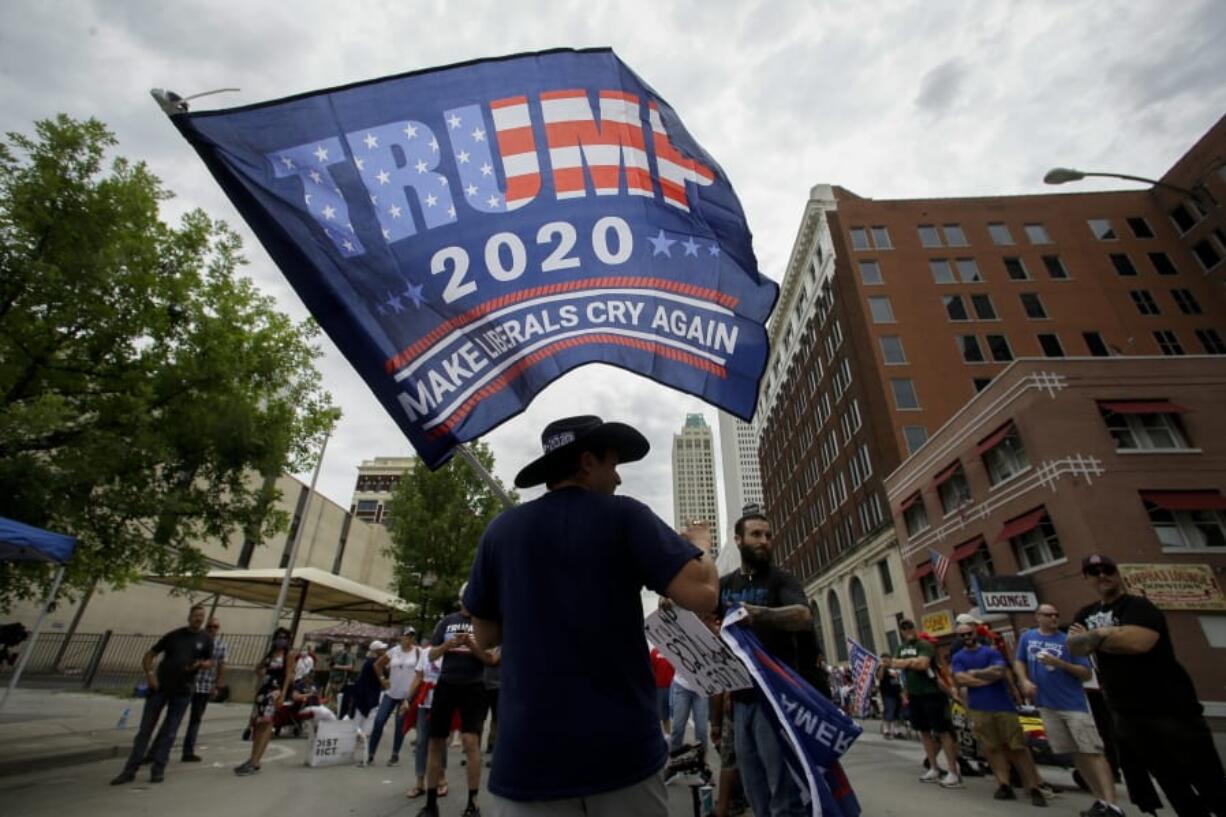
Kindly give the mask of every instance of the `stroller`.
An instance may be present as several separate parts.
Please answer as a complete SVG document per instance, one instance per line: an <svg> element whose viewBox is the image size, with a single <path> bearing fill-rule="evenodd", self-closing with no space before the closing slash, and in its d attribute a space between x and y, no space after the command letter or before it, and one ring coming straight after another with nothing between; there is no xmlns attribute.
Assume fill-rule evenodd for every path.
<svg viewBox="0 0 1226 817"><path fill-rule="evenodd" d="M289 727L294 738L303 737L303 723L314 718L313 713L301 711L307 708L320 705L322 700L312 680L307 676L296 681L291 685L290 699L280 704L274 714L273 727L274 737L280 737L282 728Z"/></svg>

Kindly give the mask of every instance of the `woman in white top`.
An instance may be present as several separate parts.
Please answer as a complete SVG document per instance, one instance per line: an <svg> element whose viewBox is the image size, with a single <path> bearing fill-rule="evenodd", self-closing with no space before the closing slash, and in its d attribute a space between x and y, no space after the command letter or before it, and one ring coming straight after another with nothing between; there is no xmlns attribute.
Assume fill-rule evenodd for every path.
<svg viewBox="0 0 1226 817"><path fill-rule="evenodd" d="M410 626L405 628L400 643L392 648L376 662L375 669L384 688L368 747L368 763L372 763L381 737L384 726L393 713L400 715L407 707L422 679L422 671L426 662L425 651L416 645L416 629ZM398 716L393 722L393 750L387 765L394 766L399 763L399 755L404 739L404 732Z"/></svg>

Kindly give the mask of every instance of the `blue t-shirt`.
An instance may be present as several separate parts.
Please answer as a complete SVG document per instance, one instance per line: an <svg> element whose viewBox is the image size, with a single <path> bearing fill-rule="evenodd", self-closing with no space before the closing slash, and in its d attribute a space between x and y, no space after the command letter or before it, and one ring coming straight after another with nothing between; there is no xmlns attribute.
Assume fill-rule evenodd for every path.
<svg viewBox="0 0 1226 817"><path fill-rule="evenodd" d="M1016 707L1009 694L1006 682L1003 679L986 686L976 687L967 687L969 709L974 710L1016 712ZM954 655L951 661L953 673L986 669L993 666L1007 666L1005 659L995 647L979 646L975 649L964 648Z"/></svg>
<svg viewBox="0 0 1226 817"><path fill-rule="evenodd" d="M1025 662L1030 680L1037 685L1038 691L1035 702L1038 706L1058 710L1088 712L1088 705L1083 687L1083 682L1062 669L1047 667L1038 660L1039 653L1047 652L1062 660L1089 668L1091 664L1088 658L1083 656L1074 656L1067 650L1067 634L1059 631L1051 635L1045 635L1036 628L1024 632L1018 643L1016 655L1017 660Z"/></svg>
<svg viewBox="0 0 1226 817"><path fill-rule="evenodd" d="M484 532L473 565L463 603L475 618L502 622L502 650L499 730L488 788L494 794L519 802L589 796L633 785L660 771L668 755L659 724L654 682L643 625L642 586L661 594L682 567L702 554L637 500L565 487L501 514Z"/></svg>

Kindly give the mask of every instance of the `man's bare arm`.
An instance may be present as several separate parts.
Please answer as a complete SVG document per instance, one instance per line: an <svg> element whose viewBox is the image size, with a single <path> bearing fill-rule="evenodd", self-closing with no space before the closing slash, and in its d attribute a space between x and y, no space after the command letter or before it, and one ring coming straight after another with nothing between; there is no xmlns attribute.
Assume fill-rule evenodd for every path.
<svg viewBox="0 0 1226 817"><path fill-rule="evenodd" d="M1093 630L1087 630L1079 625L1070 627L1067 645L1071 655L1085 656L1098 651L1119 654L1143 654L1153 649L1160 637L1158 632L1138 625L1127 625L1100 627Z"/></svg>
<svg viewBox="0 0 1226 817"><path fill-rule="evenodd" d="M754 605L744 604L744 609L749 613L751 623L786 631L802 631L812 627L812 612L807 606L799 604L775 608L770 608Z"/></svg>
<svg viewBox="0 0 1226 817"><path fill-rule="evenodd" d="M473 633L477 644L480 649L488 651L500 645L502 641L502 623L498 621L473 617Z"/></svg>

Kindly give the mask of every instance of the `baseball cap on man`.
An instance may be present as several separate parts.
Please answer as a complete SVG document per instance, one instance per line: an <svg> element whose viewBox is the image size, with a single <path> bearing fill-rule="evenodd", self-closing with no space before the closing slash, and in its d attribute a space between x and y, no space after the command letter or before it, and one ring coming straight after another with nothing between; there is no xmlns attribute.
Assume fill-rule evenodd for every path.
<svg viewBox="0 0 1226 817"><path fill-rule="evenodd" d="M1083 575L1089 566L1108 566L1114 568L1118 567L1116 563L1111 557L1101 554L1095 553L1084 557L1081 564L1081 568Z"/></svg>
<svg viewBox="0 0 1226 817"><path fill-rule="evenodd" d="M515 487L526 488L544 483L554 476L554 471L576 451L591 448L611 448L618 452L620 464L642 460L649 451L650 445L646 438L631 426L617 422L604 422L599 416L587 415L560 419L548 424L541 435L543 454L523 468L515 478Z"/></svg>
<svg viewBox="0 0 1226 817"><path fill-rule="evenodd" d="M370 643L369 648L370 651L387 650L387 644L380 640L375 640Z"/></svg>
<svg viewBox="0 0 1226 817"><path fill-rule="evenodd" d="M954 623L958 626L977 626L982 623L982 622L969 613L962 613L957 616Z"/></svg>

